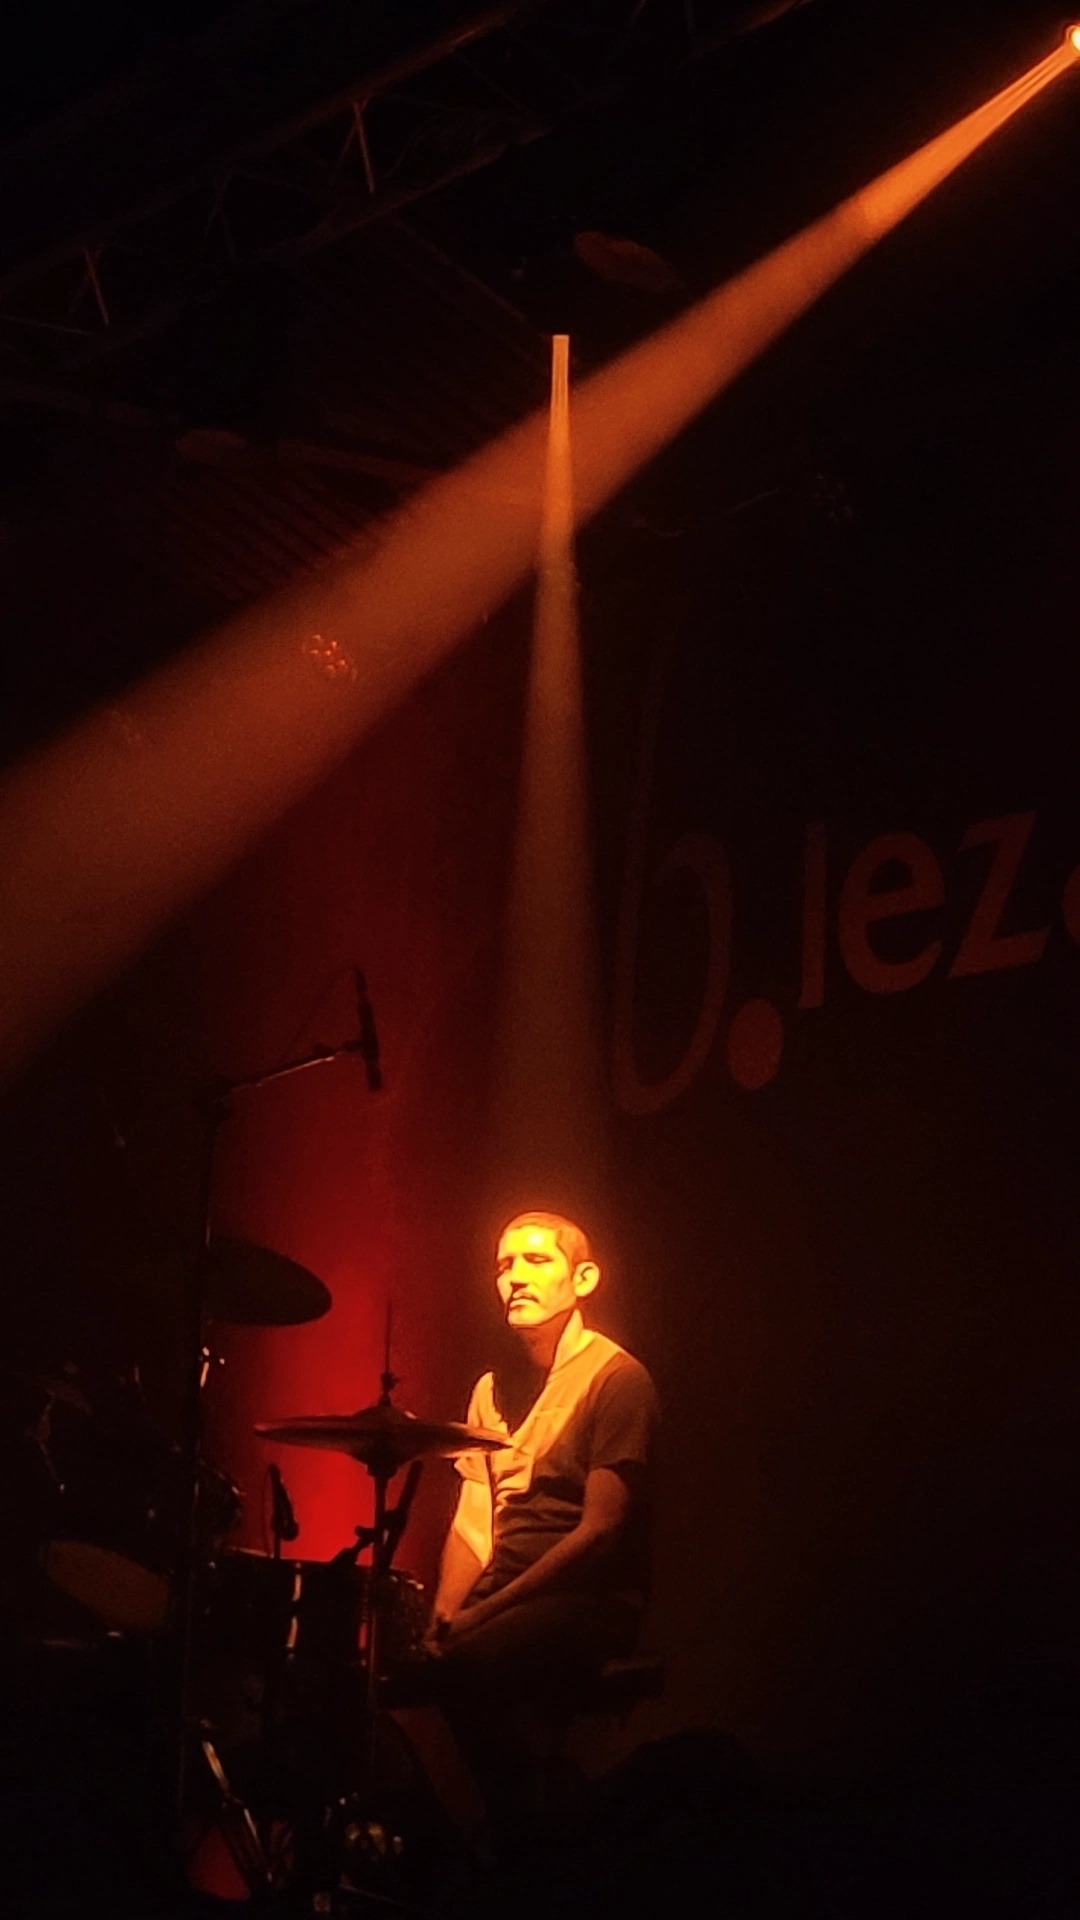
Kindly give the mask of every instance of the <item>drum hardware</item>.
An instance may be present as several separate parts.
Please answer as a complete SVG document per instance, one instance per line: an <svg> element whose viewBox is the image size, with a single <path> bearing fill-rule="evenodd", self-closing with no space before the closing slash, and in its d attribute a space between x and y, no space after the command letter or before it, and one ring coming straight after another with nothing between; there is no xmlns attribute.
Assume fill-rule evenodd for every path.
<svg viewBox="0 0 1080 1920"><path fill-rule="evenodd" d="M362 1048L353 1042L315 1052L253 1080L209 1083L200 1094L203 1140L198 1199L198 1240L186 1259L184 1442L172 1448L132 1404L102 1409L67 1370L38 1381L47 1406L93 1439L72 1468L60 1457L55 1476L67 1505L48 1548L47 1571L54 1585L94 1613L104 1628L155 1667L167 1663L169 1713L177 1702L177 1814L194 1768L216 1791L221 1836L253 1894L292 1893L294 1866L273 1844L276 1828L296 1833L298 1876L320 1875L348 1852L356 1875L395 1852L397 1825L382 1819L377 1800L376 1722L381 1679L419 1653L426 1619L422 1587L393 1566L426 1459L505 1446L504 1437L456 1423L421 1420L393 1404L389 1316L379 1399L352 1414L304 1416L255 1429L268 1441L346 1452L373 1479L374 1517L325 1564L285 1559L281 1549L298 1531L281 1475L271 1471L273 1555L248 1554L227 1544L241 1513L241 1493L202 1455L203 1399L214 1357L206 1340L211 1323L282 1326L313 1320L329 1310L331 1293L308 1269L269 1248L209 1233L210 1198L217 1139L234 1095ZM247 1718L231 1751L228 1719L212 1698L195 1699L195 1685L214 1676L195 1673L196 1657L216 1652L220 1668L231 1668ZM330 1743L313 1781L288 1776L287 1762L325 1731ZM284 1756L280 1785L259 1801L258 1766L277 1767ZM152 1638L177 1616L182 1630L176 1642ZM392 1506L390 1485L405 1468L404 1481Z"/></svg>
<svg viewBox="0 0 1080 1920"><path fill-rule="evenodd" d="M279 1561L283 1543L292 1543L298 1538L300 1529L290 1497L280 1470L275 1463L270 1463L267 1472L271 1493L270 1529L272 1541L272 1557Z"/></svg>
<svg viewBox="0 0 1080 1920"><path fill-rule="evenodd" d="M271 1890L273 1885L272 1869L250 1810L234 1791L211 1735L212 1729L204 1724L200 1729L200 1750L220 1795L219 1829L235 1865L251 1893L257 1894Z"/></svg>
<svg viewBox="0 0 1080 1920"><path fill-rule="evenodd" d="M269 1812L294 1814L300 1854L310 1863L297 1874L400 1909L401 1841L393 1818L387 1819L380 1765L380 1689L386 1678L420 1655L427 1616L420 1583L393 1567L426 1459L504 1447L505 1436L453 1422L425 1421L395 1405L392 1394L399 1381L390 1366L390 1309L378 1401L351 1414L302 1415L255 1426L264 1441L344 1453L365 1468L373 1483L372 1524L355 1526L353 1542L325 1563L308 1563L246 1553L225 1553L219 1571L218 1634L231 1642L233 1658L261 1664L261 1693L255 1747L272 1753L275 1732L314 1714L315 1738L334 1750L305 1765L302 1730L298 1737L304 1788L321 1768L322 1813L277 1803ZM390 1505L390 1484L406 1466L408 1470L396 1503Z"/></svg>
<svg viewBox="0 0 1080 1920"><path fill-rule="evenodd" d="M180 1460L175 1448L162 1453L136 1445L136 1436L110 1433L108 1447L96 1446L92 1415L81 1460L62 1461L64 1477L41 1563L49 1583L88 1610L109 1632L158 1633L172 1621L177 1594L176 1569L184 1520L185 1493L180 1478ZM241 1493L229 1476L204 1460L199 1467L196 1520L200 1561L211 1562L240 1523L243 1504ZM120 1451L126 1441L127 1460Z"/></svg>
<svg viewBox="0 0 1080 1920"><path fill-rule="evenodd" d="M378 1609L380 1669L393 1671L418 1655L426 1622L425 1591L410 1574L390 1568L376 1596L372 1568L355 1564L373 1529L356 1528L354 1542L326 1562L289 1559L243 1548L227 1548L205 1575L196 1643L195 1676L198 1745L218 1791L218 1831L252 1892L268 1887L289 1901L302 1890L334 1889L346 1868L385 1881L388 1861L368 1855L362 1835L382 1828L380 1791L373 1791L366 1702L370 1622ZM293 1855L286 1860L273 1842L282 1825L293 1835ZM253 1832L260 1844L261 1856L248 1843Z"/></svg>
<svg viewBox="0 0 1080 1920"><path fill-rule="evenodd" d="M379 1401L350 1415L302 1416L288 1420L257 1424L255 1430L263 1438L285 1444L344 1452L366 1468L374 1487L374 1519L370 1529L357 1528L357 1547L346 1551L355 1558L367 1546L371 1551L371 1605L364 1635L367 1770L369 1783L373 1782L375 1728L380 1680L383 1597L392 1559L406 1522L424 1456L453 1457L472 1450L494 1451L506 1445L506 1436L454 1422L426 1422L393 1404L392 1393L399 1381L390 1366L392 1307L387 1303L384 1360ZM391 1510L386 1502L390 1482L405 1463L413 1464L399 1505Z"/></svg>
<svg viewBox="0 0 1080 1920"><path fill-rule="evenodd" d="M355 1052L369 1068L370 1036L367 1031L336 1047L319 1046L262 1074L232 1080L215 1075L197 1089L196 1112L202 1134L191 1241L186 1264L185 1312L186 1382L183 1418L183 1456L187 1490L187 1525L182 1543L178 1582L182 1596L179 1672L176 1709L175 1815L178 1832L182 1824L189 1749L190 1700L198 1566L197 1512L199 1468L202 1454L205 1328L213 1317L241 1324L288 1325L320 1317L331 1305L329 1290L304 1268L269 1250L215 1236L212 1230L212 1198L218 1139L236 1097Z"/></svg>
<svg viewBox="0 0 1080 1920"><path fill-rule="evenodd" d="M354 1527L352 1542L324 1563L284 1558L282 1545L298 1530L281 1474L267 1473L276 1497L270 1555L233 1547L227 1538L241 1517L242 1497L230 1477L202 1461L198 1481L196 1633L187 1732L189 1800L199 1801L194 1768L214 1795L212 1822L251 1893L287 1904L302 1886L358 1888L367 1875L372 1897L392 1904L416 1864L395 1854L393 1836L411 1831L376 1765L375 1728L380 1682L419 1655L427 1619L422 1586L393 1565L427 1457L502 1446L502 1437L458 1424L420 1420L395 1405L388 1353L378 1402L353 1414L305 1417L264 1426L264 1438L344 1452L364 1466L376 1484L373 1523ZM125 1391L87 1414L67 1406L60 1463L66 1487L68 1534L55 1527L47 1564L52 1583L95 1613L101 1627L158 1666L170 1657L169 1643L155 1638L175 1608L178 1549L183 1520L183 1461ZM283 1851L274 1839L283 1830L295 1835L294 1851ZM392 1505L389 1485L404 1467L403 1483Z"/></svg>
<svg viewBox="0 0 1080 1920"><path fill-rule="evenodd" d="M227 1748L232 1741L228 1710L212 1698L224 1675L237 1686L250 1722L246 1738L257 1740L296 1710L337 1711L343 1689L350 1690L360 1708L359 1692L367 1684L363 1655L364 1626L374 1601L372 1569L356 1565L356 1545L326 1561L281 1558L246 1548L227 1548L206 1574L201 1595L197 1669L206 1695L197 1702L211 1724L217 1725ZM423 1588L413 1576L397 1568L387 1571L381 1602L383 1667L390 1671L416 1656L422 1639L426 1612Z"/></svg>
<svg viewBox="0 0 1080 1920"><path fill-rule="evenodd" d="M36 1379L44 1407L33 1434L52 1484L36 1563L52 1588L87 1611L81 1617L82 1632L155 1633L169 1623L176 1591L175 1572L184 1508L180 1453L146 1412L138 1370L89 1382L71 1368ZM199 1471L199 1541L207 1552L238 1523L241 1497L229 1478L204 1461Z"/></svg>

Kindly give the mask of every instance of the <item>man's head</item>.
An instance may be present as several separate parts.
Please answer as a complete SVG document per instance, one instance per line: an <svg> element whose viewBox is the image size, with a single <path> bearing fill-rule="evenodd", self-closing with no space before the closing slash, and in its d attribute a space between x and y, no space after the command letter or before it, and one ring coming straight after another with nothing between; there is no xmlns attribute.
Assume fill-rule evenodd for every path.
<svg viewBox="0 0 1080 1920"><path fill-rule="evenodd" d="M504 1227L497 1243L496 1282L509 1328L523 1332L545 1325L559 1316L567 1316L598 1287L600 1272L583 1229L562 1215L541 1211L530 1211L517 1215Z"/></svg>

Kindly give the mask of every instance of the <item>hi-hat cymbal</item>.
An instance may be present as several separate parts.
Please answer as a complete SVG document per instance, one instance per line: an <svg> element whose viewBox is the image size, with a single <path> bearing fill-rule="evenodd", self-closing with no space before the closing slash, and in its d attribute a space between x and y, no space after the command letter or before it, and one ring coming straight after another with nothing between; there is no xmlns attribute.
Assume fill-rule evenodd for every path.
<svg viewBox="0 0 1080 1920"><path fill-rule="evenodd" d="M286 1256L254 1243L215 1235L208 1250L205 1284L206 1313L214 1320L244 1325L269 1326L295 1325L316 1320L328 1312L333 1300L329 1290L315 1275Z"/></svg>
<svg viewBox="0 0 1080 1920"><path fill-rule="evenodd" d="M302 1416L286 1420L257 1424L255 1430L262 1438L286 1444L344 1452L371 1469L392 1473L411 1460L427 1454L450 1458L475 1449L490 1451L508 1445L505 1436L486 1430L470 1428L461 1423L424 1421L389 1403L378 1403L348 1415Z"/></svg>

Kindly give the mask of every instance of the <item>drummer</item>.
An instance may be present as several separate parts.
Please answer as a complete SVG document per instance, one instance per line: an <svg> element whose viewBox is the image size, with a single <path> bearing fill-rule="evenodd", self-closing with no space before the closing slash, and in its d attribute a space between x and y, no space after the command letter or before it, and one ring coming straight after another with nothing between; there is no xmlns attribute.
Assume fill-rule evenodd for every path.
<svg viewBox="0 0 1080 1920"><path fill-rule="evenodd" d="M562 1694L570 1705L580 1681L606 1661L633 1650L649 1588L648 1472L658 1409L653 1385L644 1367L617 1343L585 1325L584 1310L602 1281L586 1232L562 1214L535 1210L516 1215L498 1238L494 1281L512 1339L508 1361L479 1379L470 1399L468 1423L504 1434L509 1445L497 1452L464 1454L456 1463L462 1482L443 1554L427 1647L438 1663L437 1692L496 1819L508 1810L521 1774L515 1707L531 1698Z"/></svg>

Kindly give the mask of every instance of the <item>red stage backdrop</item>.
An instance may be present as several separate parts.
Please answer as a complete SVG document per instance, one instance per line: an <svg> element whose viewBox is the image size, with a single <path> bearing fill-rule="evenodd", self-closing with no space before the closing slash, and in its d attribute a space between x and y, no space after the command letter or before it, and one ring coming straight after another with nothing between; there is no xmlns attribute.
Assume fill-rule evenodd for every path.
<svg viewBox="0 0 1080 1920"><path fill-rule="evenodd" d="M370 1516L369 1483L361 1468L334 1454L268 1448L251 1434L252 1421L295 1413L352 1410L378 1397L387 1301L393 1304L393 1368L402 1378L397 1401L420 1414L461 1418L490 1303L478 1266L477 1218L500 901L512 829L523 655L519 623L510 618L483 636L417 696L370 745L281 826L197 915L187 932L201 967L207 1061L236 1078L357 1031L354 967L364 970L376 1015L386 1087L373 1095L355 1056L236 1098L221 1139L214 1209L217 1226L284 1251L316 1272L332 1290L333 1308L324 1319L300 1329L224 1331L209 1400L212 1447L248 1495L243 1540L264 1545L262 1489L268 1459L281 1464L301 1523L297 1553L324 1558L351 1541L352 1526ZM417 1505L405 1559L429 1574L451 1491L450 1468L433 1462Z"/></svg>

